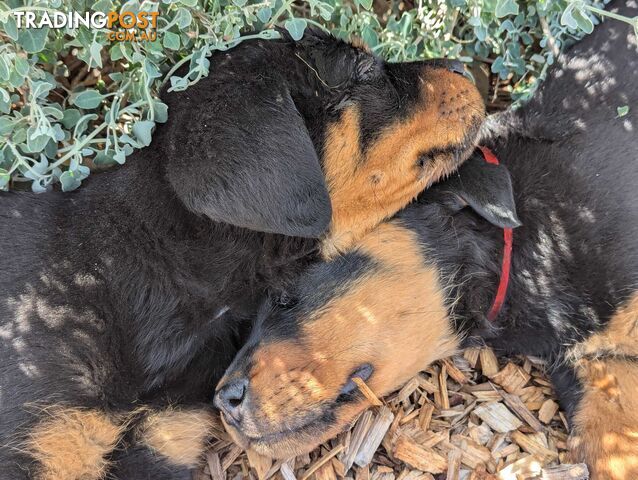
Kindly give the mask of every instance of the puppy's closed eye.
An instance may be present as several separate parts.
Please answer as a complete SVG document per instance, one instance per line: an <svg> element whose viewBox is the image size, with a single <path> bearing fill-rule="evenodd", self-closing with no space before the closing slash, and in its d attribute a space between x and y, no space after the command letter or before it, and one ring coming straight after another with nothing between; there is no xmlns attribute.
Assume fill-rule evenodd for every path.
<svg viewBox="0 0 638 480"><path fill-rule="evenodd" d="M364 363L358 367L352 372L347 381L340 391L340 395L347 395L352 393L358 388L357 385L353 379L358 378L366 382L372 375L374 371L374 367L368 363Z"/></svg>

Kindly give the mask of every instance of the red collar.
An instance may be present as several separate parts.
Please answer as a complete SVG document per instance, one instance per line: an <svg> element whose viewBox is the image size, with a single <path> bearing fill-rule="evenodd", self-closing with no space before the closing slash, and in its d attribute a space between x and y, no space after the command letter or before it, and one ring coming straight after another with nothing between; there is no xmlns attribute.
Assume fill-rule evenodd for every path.
<svg viewBox="0 0 638 480"><path fill-rule="evenodd" d="M492 305L487 315L488 321L493 322L501 311L507 292L510 277L513 236L513 232L512 228L503 228L504 243L503 254L500 278L498 288ZM498 165L499 161L493 152L488 148L480 145L479 148L482 152L487 163Z"/></svg>

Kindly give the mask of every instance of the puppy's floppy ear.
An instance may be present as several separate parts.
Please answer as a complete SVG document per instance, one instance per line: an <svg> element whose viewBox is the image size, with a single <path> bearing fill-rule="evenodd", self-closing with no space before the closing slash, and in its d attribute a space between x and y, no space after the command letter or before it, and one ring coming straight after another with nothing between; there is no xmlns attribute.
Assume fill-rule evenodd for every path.
<svg viewBox="0 0 638 480"><path fill-rule="evenodd" d="M515 228L522 225L517 216L511 180L509 172L505 166L492 164L485 161L481 154L476 153L465 162L461 168L448 179L435 187L439 194L443 196L448 204L458 209L468 206L491 223L502 228Z"/></svg>
<svg viewBox="0 0 638 480"><path fill-rule="evenodd" d="M223 222L260 231L307 237L318 237L326 230L331 219L331 207L328 193L317 155L303 119L296 108L284 80L274 73L256 75L246 74L202 81L172 99L169 105L175 112L163 128L163 140L166 153L166 174L178 197L191 211L206 215L215 221Z"/></svg>

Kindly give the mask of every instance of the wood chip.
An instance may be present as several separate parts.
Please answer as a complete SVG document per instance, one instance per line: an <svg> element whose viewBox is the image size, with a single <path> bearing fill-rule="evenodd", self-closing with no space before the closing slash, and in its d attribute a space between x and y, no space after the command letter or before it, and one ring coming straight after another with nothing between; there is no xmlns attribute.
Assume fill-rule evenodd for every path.
<svg viewBox="0 0 638 480"><path fill-rule="evenodd" d="M319 468L315 473L315 480L337 480L337 477L331 462L328 462Z"/></svg>
<svg viewBox="0 0 638 480"><path fill-rule="evenodd" d="M490 377L498 372L499 368L498 361L492 349L487 347L481 349L479 354L481 365L481 369L484 376Z"/></svg>
<svg viewBox="0 0 638 480"><path fill-rule="evenodd" d="M415 443L406 436L401 436L397 440L393 454L396 458L405 462L409 465L422 471L434 474L443 473L447 467L447 462L446 458L430 449L427 449Z"/></svg>
<svg viewBox="0 0 638 480"><path fill-rule="evenodd" d="M409 396L419 387L419 383L417 378L413 378L407 383L403 386L397 395L397 401L402 402L407 401Z"/></svg>
<svg viewBox="0 0 638 480"><path fill-rule="evenodd" d="M517 395L502 392L501 394L506 404L518 417L529 425L533 429L538 432L543 430L543 426Z"/></svg>
<svg viewBox="0 0 638 480"><path fill-rule="evenodd" d="M360 416L356 423L349 443L341 460L345 467L346 472L351 468L354 463L357 453L360 447L367 435L372 423L374 415L372 411L368 410Z"/></svg>
<svg viewBox="0 0 638 480"><path fill-rule="evenodd" d="M515 393L522 389L530 380L531 376L520 367L511 362L510 362L501 370L497 373L492 375L488 375L491 380L502 387L506 391L509 393Z"/></svg>
<svg viewBox="0 0 638 480"><path fill-rule="evenodd" d="M580 464L564 464L556 466L543 468L541 475L541 480L587 480L589 477L589 472L587 466L582 463Z"/></svg>
<svg viewBox="0 0 638 480"><path fill-rule="evenodd" d="M554 416L557 412L559 408L559 405L551 399L547 399L542 405L538 412L538 417L540 421L548 425L552 420Z"/></svg>
<svg viewBox="0 0 638 480"><path fill-rule="evenodd" d="M214 480L225 480L226 476L222 468L220 458L218 452L208 451L206 454L206 461L209 468L210 476Z"/></svg>
<svg viewBox="0 0 638 480"><path fill-rule="evenodd" d="M422 374L420 374L416 377L419 384L419 387L426 391L428 393L433 394L438 391L438 386L428 379Z"/></svg>
<svg viewBox="0 0 638 480"><path fill-rule="evenodd" d="M449 398L447 388L447 368L445 364L443 364L440 371L439 376L439 386L440 404L441 408L446 410L450 408Z"/></svg>
<svg viewBox="0 0 638 480"><path fill-rule="evenodd" d="M460 480L460 472L462 452L458 449L452 449L448 452L447 465L447 471L446 480Z"/></svg>
<svg viewBox="0 0 638 480"><path fill-rule="evenodd" d="M511 439L525 451L535 456L544 465L557 458L558 454L554 451L550 450L533 436L531 435L527 435L518 431L511 432Z"/></svg>
<svg viewBox="0 0 638 480"><path fill-rule="evenodd" d="M419 414L419 423L420 427L424 430L428 430L432 417L433 413L435 409L433 405L426 403L421 408Z"/></svg>
<svg viewBox="0 0 638 480"><path fill-rule="evenodd" d="M246 453L250 464L257 474L258 480L265 480L266 476L270 469L272 465L272 459L262 456L250 448Z"/></svg>
<svg viewBox="0 0 638 480"><path fill-rule="evenodd" d="M330 459L336 455L343 450L344 446L339 444L337 447L333 448L330 452L323 456L312 465L308 469L305 473L301 478L301 480L306 480L314 473L325 464L330 461Z"/></svg>
<svg viewBox="0 0 638 480"><path fill-rule="evenodd" d="M483 404L475 409L474 413L489 425L494 430L498 432L505 433L518 429L523 423L509 411L503 404L494 402Z"/></svg>
<svg viewBox="0 0 638 480"><path fill-rule="evenodd" d="M532 477L536 477L540 475L542 470L542 465L540 460L531 455L529 455L520 459L508 466L502 469L498 474L497 479L504 480L524 479Z"/></svg>
<svg viewBox="0 0 638 480"><path fill-rule="evenodd" d="M235 461L239 456L242 453L243 449L237 445L233 445L230 450L222 460L222 470L225 471L229 469L229 468Z"/></svg>
<svg viewBox="0 0 638 480"><path fill-rule="evenodd" d="M370 478L370 474L369 467L367 464L366 466L358 468L356 471L355 475L355 479L358 480L369 480Z"/></svg>
<svg viewBox="0 0 638 480"><path fill-rule="evenodd" d="M476 468L482 464L486 464L491 458L491 453L489 449L477 443L470 438L459 435L453 435L451 439L451 443L462 451L462 463L472 469Z"/></svg>
<svg viewBox="0 0 638 480"><path fill-rule="evenodd" d="M383 439L394 419L394 415L388 407L384 406L380 408L367 433L365 438L361 444L353 462L359 466L364 466L371 462L373 456Z"/></svg>
<svg viewBox="0 0 638 480"><path fill-rule="evenodd" d="M452 378L458 383L462 385L468 383L469 379L468 378L463 371L462 371L455 365L453 361L447 359L442 361L445 366L447 370L447 374Z"/></svg>
<svg viewBox="0 0 638 480"><path fill-rule="evenodd" d="M382 406L383 404L379 399L374 393L361 378L357 377L353 377L352 379L359 389L364 396L369 400L372 405L377 406Z"/></svg>
<svg viewBox="0 0 638 480"><path fill-rule="evenodd" d="M285 462L281 465L280 470L280 472L284 480L297 480L297 477L296 477L292 468L289 463Z"/></svg>
<svg viewBox="0 0 638 480"><path fill-rule="evenodd" d="M496 358L490 349L467 349L461 357L450 358L435 363L417 375L399 390L380 401L373 392L368 391L369 402L384 405L369 408L354 422L352 428L309 453L285 461L272 461L243 451L231 442L228 434L213 429L210 451L205 454L205 464L192 478L200 480L430 480L448 478L455 480L532 480L586 480L587 474L585 465L570 465L567 453L568 432L564 413L560 411L553 391L544 371L544 363L530 357ZM356 464L355 459L365 465L361 467Z"/></svg>
<svg viewBox="0 0 638 480"><path fill-rule="evenodd" d="M468 362L470 367L474 369L477 365L479 357L480 352L481 348L468 348L463 351L463 356Z"/></svg>

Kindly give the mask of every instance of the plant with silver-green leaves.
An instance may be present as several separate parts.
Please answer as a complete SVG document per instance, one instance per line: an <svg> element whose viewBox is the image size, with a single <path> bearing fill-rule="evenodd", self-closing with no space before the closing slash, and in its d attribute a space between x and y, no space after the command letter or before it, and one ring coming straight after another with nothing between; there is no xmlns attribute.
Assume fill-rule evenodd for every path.
<svg viewBox="0 0 638 480"><path fill-rule="evenodd" d="M605 12L601 1L538 0L525 2L514 0L417 0L411 9L401 2L392 2L385 12L371 0L176 0L118 2L112 0L0 0L0 190L29 183L33 192L45 191L57 182L65 192L77 188L94 167L123 163L134 150L150 145L155 124L167 120L167 107L157 96L163 85L172 90L184 90L209 73L210 63L207 57L215 50L225 50L248 38L277 38L276 24L282 26L297 40L309 24L325 29L342 38L360 37L378 54L393 62L438 56L456 57L465 62L488 62L494 75L509 81L513 101L528 98L564 44L592 30L598 15L607 15L632 24L638 31L638 21ZM14 12L111 11L158 12L157 40L146 42L121 42L108 40L105 30L81 28L17 28ZM174 74L181 65L188 64L188 73L181 77Z"/></svg>

